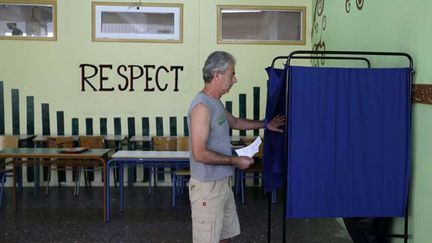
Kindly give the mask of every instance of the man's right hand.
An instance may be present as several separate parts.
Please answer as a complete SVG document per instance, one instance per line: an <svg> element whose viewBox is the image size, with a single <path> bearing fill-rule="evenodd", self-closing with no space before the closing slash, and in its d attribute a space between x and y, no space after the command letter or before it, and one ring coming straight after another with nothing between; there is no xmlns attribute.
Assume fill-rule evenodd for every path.
<svg viewBox="0 0 432 243"><path fill-rule="evenodd" d="M232 157L232 164L236 167L243 170L243 169L247 169L248 167L254 163L254 162L253 158L246 156L240 156L236 157Z"/></svg>

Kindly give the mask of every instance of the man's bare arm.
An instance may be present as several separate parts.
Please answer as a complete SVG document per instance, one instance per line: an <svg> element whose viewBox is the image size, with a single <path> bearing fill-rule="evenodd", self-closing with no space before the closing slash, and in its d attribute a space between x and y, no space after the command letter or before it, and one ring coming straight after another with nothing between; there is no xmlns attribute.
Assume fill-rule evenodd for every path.
<svg viewBox="0 0 432 243"><path fill-rule="evenodd" d="M227 111L225 111L226 116L228 121L231 128L241 130L247 130L263 128L265 127L265 122L263 121L251 120L249 119L237 118ZM280 127L285 124L285 117L282 115L276 115L267 125L267 129L277 132L283 132L283 131Z"/></svg>

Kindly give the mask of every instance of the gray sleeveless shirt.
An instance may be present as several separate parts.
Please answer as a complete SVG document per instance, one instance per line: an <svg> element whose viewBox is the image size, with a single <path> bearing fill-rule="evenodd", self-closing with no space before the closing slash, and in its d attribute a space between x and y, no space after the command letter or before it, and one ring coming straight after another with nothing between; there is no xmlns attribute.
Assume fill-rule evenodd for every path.
<svg viewBox="0 0 432 243"><path fill-rule="evenodd" d="M210 128L209 135L206 146L207 149L225 155L232 156L229 132L229 125L225 115L225 109L221 101L212 98L200 91L192 101L188 113L188 123L189 131L191 131L191 112L195 106L201 103L207 106L210 112ZM223 179L232 175L234 171L234 167L229 165L209 165L195 160L191 150L190 155L190 163L191 177L204 182Z"/></svg>

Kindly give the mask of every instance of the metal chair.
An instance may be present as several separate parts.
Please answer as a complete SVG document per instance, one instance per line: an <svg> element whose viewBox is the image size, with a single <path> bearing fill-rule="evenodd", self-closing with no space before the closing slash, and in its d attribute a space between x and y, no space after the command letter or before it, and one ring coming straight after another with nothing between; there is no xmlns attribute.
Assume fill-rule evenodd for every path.
<svg viewBox="0 0 432 243"><path fill-rule="evenodd" d="M11 177L12 175L11 174L12 170L11 169L7 169L6 166L8 163L8 161L0 161L0 209L2 206L4 188L4 184L6 181L6 177ZM18 146L19 140L17 136L9 135L2 135L4 136L0 136L0 150L18 148Z"/></svg>
<svg viewBox="0 0 432 243"><path fill-rule="evenodd" d="M81 147L92 149L105 148L105 141L104 136L79 136L78 140L80 148ZM74 195L79 195L80 182L81 178L81 172L84 171L84 176L85 186L91 186L92 175L88 172L93 172L94 174L94 167L82 166L80 166L77 171L75 183L76 182ZM102 177L103 179L104 172L102 169Z"/></svg>
<svg viewBox="0 0 432 243"><path fill-rule="evenodd" d="M261 183L262 185L263 175L263 164L264 162L262 158L263 158L263 142L260 146L259 151L253 158L255 163L248 168L240 171L240 181L241 203L245 205L245 189L246 179L248 178L257 179L261 179ZM272 203L276 203L276 192L277 191L273 190L269 193L271 193L271 199ZM254 138L243 138L243 142L247 145L248 145L256 139Z"/></svg>
<svg viewBox="0 0 432 243"><path fill-rule="evenodd" d="M176 151L177 148L176 137L170 136L153 136L152 139L153 150L156 151ZM161 174L171 174L171 178L174 170L174 168L171 168L170 171L165 171L166 166L162 165L154 165L151 167L154 181L154 186L156 186L158 179L158 175ZM151 181L149 178L149 187L151 187Z"/></svg>
<svg viewBox="0 0 432 243"><path fill-rule="evenodd" d="M176 168L173 174L172 179L172 207L175 207L176 203L176 197L179 195L183 195L185 187L190 178L190 169L188 168ZM177 151L189 151L189 137L177 137L176 140L176 145Z"/></svg>
<svg viewBox="0 0 432 243"><path fill-rule="evenodd" d="M64 136L60 137L48 137L46 143L48 148L71 148L75 147L74 138L71 136ZM49 191L49 186L51 178L51 170L53 170L52 165L53 163L57 165L57 171L62 170L66 170L66 165L73 165L73 161L65 159L56 159L51 161L53 162L49 164L48 169L47 179L45 191L45 195L47 196ZM76 189L75 187L74 191L74 195L75 195ZM60 186L60 182L58 182L59 187Z"/></svg>

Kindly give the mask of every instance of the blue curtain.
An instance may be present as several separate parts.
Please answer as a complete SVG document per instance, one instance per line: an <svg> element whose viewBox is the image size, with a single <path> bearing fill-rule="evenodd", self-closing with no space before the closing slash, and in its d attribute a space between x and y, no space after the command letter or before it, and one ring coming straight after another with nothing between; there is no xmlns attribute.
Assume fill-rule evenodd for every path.
<svg viewBox="0 0 432 243"><path fill-rule="evenodd" d="M291 88L288 121L288 135L287 218L357 217L391 217L404 215L408 192L410 149L410 101L409 68L383 68L375 69L353 68L324 68L291 66L289 70L291 77L290 82Z"/></svg>
<svg viewBox="0 0 432 243"><path fill-rule="evenodd" d="M264 151L263 155L264 167L264 177L263 182L265 190L270 191L270 190L279 188L283 185L283 181L285 177L283 162L284 140L284 134L282 133L272 132L266 129L264 132L264 140L263 147ZM266 112L265 116L267 120L271 120L275 116L279 114L282 115L285 113L285 97L286 77L287 69L279 69L268 67L266 69L269 79L267 83L267 95Z"/></svg>

